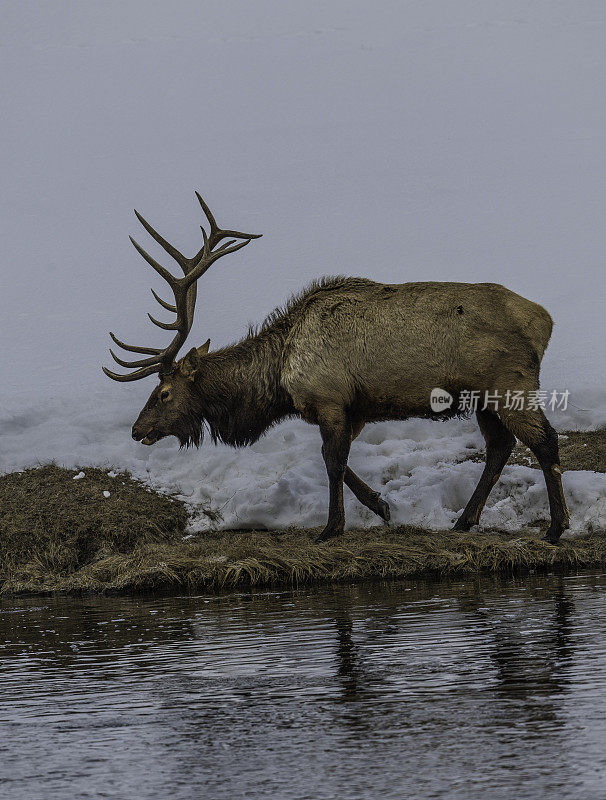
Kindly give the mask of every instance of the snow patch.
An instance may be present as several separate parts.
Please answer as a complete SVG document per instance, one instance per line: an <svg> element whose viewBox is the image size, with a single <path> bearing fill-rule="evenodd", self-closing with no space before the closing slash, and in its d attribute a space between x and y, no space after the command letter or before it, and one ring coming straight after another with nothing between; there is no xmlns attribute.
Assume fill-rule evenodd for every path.
<svg viewBox="0 0 606 800"><path fill-rule="evenodd" d="M175 439L164 440L150 448L134 442L129 432L136 409L128 411L127 403L113 401L109 395L94 398L95 413L92 417L83 398L53 403L36 399L20 404L20 426L9 408L0 412L1 449L0 470L6 472L53 461L70 469L84 463L103 468L125 469L158 491L178 493L192 512L189 534L219 529L313 527L325 524L328 487L317 428L295 420L279 425L250 447L237 450L205 441L199 450L180 450ZM435 529L451 527L464 508L482 472L483 439L474 420L452 420L446 423L415 419L404 422L384 422L367 426L352 447L349 465L390 503L393 524L411 524ZM514 531L548 517L548 503L542 472L526 466L506 466L482 514L482 526ZM606 530L606 475L587 471L565 472L562 479L571 513L570 537ZM345 501L348 527L369 527L382 524L380 519L359 503L346 488ZM470 454L481 461L469 461Z"/></svg>

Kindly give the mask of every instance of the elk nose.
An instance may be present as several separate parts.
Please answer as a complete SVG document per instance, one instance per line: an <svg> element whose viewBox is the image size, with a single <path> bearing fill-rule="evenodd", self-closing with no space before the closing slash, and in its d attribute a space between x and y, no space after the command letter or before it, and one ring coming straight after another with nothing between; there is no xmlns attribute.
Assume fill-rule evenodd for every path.
<svg viewBox="0 0 606 800"><path fill-rule="evenodd" d="M141 431L137 429L136 425L134 425L132 429L132 438L136 441L140 441L144 436L144 435Z"/></svg>

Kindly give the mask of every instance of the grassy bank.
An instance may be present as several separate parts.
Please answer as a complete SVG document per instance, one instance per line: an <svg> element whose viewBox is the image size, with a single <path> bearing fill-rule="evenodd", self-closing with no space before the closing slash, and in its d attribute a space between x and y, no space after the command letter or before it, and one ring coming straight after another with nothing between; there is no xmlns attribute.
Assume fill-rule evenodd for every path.
<svg viewBox="0 0 606 800"><path fill-rule="evenodd" d="M347 581L377 578L408 578L422 575L449 576L491 571L512 572L527 569L550 569L592 567L606 564L606 533L564 542L555 547L540 541L537 531L463 533L427 531L409 526L352 531L340 539L317 546L313 540L317 530L290 530L283 532L223 532L184 539L188 512L178 499L157 494L127 475L85 468L83 477L75 479L77 472L52 465L0 476L0 595L27 592L194 590ZM606 469L606 431L571 433L561 440L563 469ZM529 455L520 448L512 455L512 462L528 464Z"/></svg>

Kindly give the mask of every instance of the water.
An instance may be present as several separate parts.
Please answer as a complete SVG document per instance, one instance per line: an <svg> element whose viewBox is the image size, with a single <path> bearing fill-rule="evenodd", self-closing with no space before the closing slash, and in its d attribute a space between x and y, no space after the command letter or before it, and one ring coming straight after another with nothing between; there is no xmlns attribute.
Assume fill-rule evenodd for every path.
<svg viewBox="0 0 606 800"><path fill-rule="evenodd" d="M588 572L572 576L533 576L516 580L479 579L453 583L395 583L248 595L128 599L25 599L0 601L0 794L14 800L45 798L274 798L300 800L380 798L600 798L606 797L606 575Z"/></svg>

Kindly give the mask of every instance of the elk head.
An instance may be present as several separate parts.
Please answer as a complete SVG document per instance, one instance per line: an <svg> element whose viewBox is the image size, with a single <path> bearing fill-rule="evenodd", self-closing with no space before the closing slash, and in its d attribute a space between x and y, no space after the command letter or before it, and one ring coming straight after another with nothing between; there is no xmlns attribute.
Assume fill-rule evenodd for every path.
<svg viewBox="0 0 606 800"><path fill-rule="evenodd" d="M176 314L175 320L170 323L163 322L148 314L152 322L162 329L177 332L172 342L164 349L129 345L122 342L110 331L110 336L117 345L126 351L145 354L150 357L133 361L122 360L110 349L113 360L122 367L136 369L132 373L118 374L103 367L105 374L117 381L134 381L157 372L160 380L133 426L132 435L135 440L150 445L169 435L176 435L181 444L198 444L200 439L200 420L194 418L193 402L195 391L194 385L201 361L208 352L210 339L201 347L192 349L177 362L177 354L184 344L193 324L197 290L197 281L217 259L244 247L260 235L220 229L212 213L198 192L195 192L210 227L209 235L202 226L203 245L197 254L188 259L169 243L135 210L135 214L148 233L177 263L183 271L183 277L176 277L156 261L131 237L131 242L144 259L166 280L174 295L174 304L166 302L152 289L153 296L163 308ZM227 238L231 240L218 246L221 241Z"/></svg>

